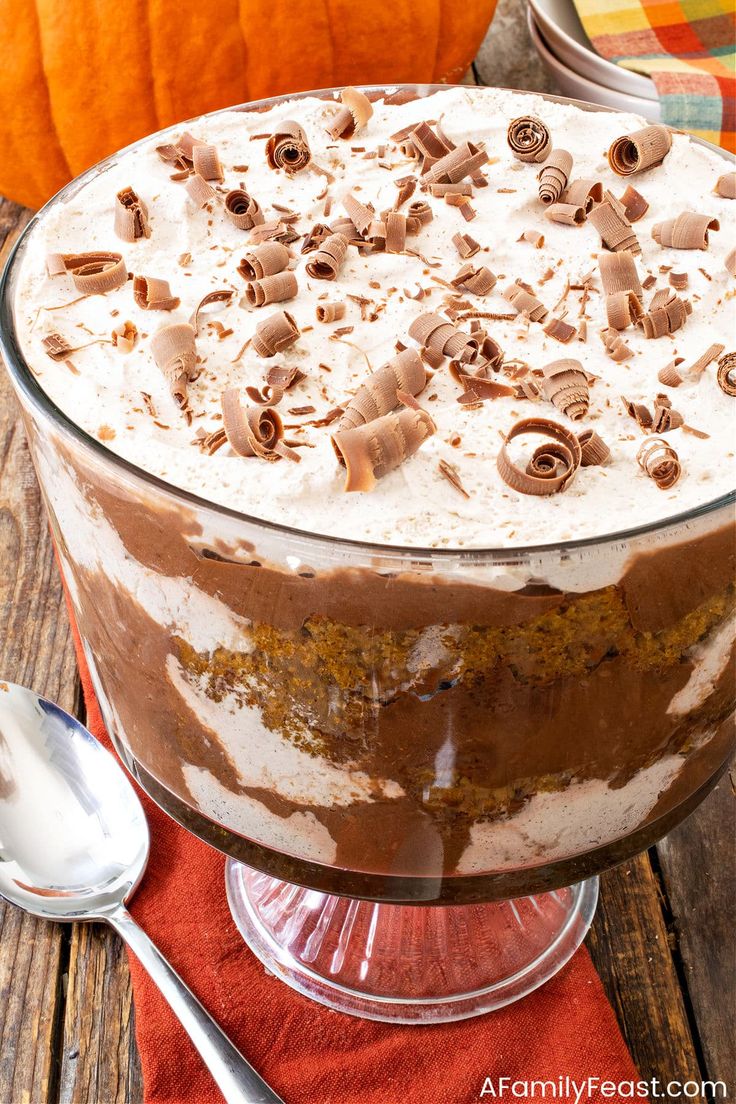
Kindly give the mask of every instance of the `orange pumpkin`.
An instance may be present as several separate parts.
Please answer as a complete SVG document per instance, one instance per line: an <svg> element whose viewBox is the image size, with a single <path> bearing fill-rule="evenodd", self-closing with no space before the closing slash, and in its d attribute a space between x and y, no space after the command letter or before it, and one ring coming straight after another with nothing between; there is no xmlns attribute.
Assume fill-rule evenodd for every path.
<svg viewBox="0 0 736 1104"><path fill-rule="evenodd" d="M275 94L347 84L459 81L472 61L494 11L496 0L365 0L248 0L84 0L0 0L0 194L29 206L39 206L72 177L106 155L146 134L201 113Z"/></svg>

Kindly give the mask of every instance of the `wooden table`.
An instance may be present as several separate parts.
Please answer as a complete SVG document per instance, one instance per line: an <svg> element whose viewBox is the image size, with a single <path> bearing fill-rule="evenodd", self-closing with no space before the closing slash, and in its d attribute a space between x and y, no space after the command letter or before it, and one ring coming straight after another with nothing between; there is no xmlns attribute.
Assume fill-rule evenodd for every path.
<svg viewBox="0 0 736 1104"><path fill-rule="evenodd" d="M601 900L588 944L641 1075L661 1080L724 1080L733 1084L736 1060L732 1027L736 1001L736 956L733 933L736 876L733 846L736 802L728 775L695 814L654 849L602 877ZM57 926L35 921L0 901L0 1104L140 1104L143 1085L134 1037L132 1002L126 956L117 937L103 926ZM0 676L43 693L83 719L84 712L67 618L42 504L10 385L0 370ZM519 0L501 0L492 42L484 44L469 80L553 91L533 59ZM0 199L0 267L29 212Z"/></svg>

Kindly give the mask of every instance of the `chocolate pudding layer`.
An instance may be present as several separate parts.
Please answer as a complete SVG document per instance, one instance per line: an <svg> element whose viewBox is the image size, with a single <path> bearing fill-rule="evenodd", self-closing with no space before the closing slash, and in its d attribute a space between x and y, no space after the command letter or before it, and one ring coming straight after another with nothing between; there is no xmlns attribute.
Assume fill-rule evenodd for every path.
<svg viewBox="0 0 736 1104"><path fill-rule="evenodd" d="M42 216L21 256L15 311L19 343L36 379L20 383L35 462L106 721L126 761L165 808L216 846L280 877L333 891L393 899L477 900L547 889L624 858L676 823L719 775L733 745L735 619L733 483L733 266L724 243L734 218L726 161L688 139L623 115L596 114L518 94L454 89L427 97L295 99L260 112L221 112L137 147ZM63 422L43 394L89 437Z"/></svg>

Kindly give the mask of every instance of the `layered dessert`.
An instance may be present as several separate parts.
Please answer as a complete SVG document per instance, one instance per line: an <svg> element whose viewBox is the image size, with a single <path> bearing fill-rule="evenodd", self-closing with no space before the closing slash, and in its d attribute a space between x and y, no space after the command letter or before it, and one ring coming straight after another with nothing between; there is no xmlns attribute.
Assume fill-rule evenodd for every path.
<svg viewBox="0 0 736 1104"><path fill-rule="evenodd" d="M689 137L620 113L598 113L501 90L455 88L433 94L309 96L207 116L129 149L44 210L22 250L13 303L19 347L49 405L26 400L34 457L55 525L60 555L108 723L127 758L164 806L224 849L291 880L378 895L394 880L433 881L438 899L474 882L490 892L528 891L622 856L663 830L719 775L733 741L734 555L733 483L736 176L731 163Z"/></svg>

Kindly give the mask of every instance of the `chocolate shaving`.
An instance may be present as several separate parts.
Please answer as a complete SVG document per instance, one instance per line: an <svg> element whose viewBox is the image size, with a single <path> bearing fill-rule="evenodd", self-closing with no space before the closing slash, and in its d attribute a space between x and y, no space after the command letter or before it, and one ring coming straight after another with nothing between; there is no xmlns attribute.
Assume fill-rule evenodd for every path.
<svg viewBox="0 0 736 1104"><path fill-rule="evenodd" d="M668 279L669 284L676 290L683 290L688 287L689 277L687 272L678 273L670 272Z"/></svg>
<svg viewBox="0 0 736 1104"><path fill-rule="evenodd" d="M457 467L444 459L440 459L438 463L438 469L441 475L466 499L470 498L469 494L462 484Z"/></svg>
<svg viewBox="0 0 736 1104"><path fill-rule="evenodd" d="M427 373L417 352L411 348L401 352L386 364L370 375L347 404L338 426L338 431L352 429L383 416L400 405L399 393L415 396L421 393L427 383Z"/></svg>
<svg viewBox="0 0 736 1104"><path fill-rule="evenodd" d="M607 252L599 254L598 262L603 289L606 296L621 292L633 292L640 300L643 293L633 255L628 251L624 250L615 253Z"/></svg>
<svg viewBox="0 0 736 1104"><path fill-rule="evenodd" d="M429 185L437 183L457 183L473 173L481 166L487 163L488 159L487 153L481 146L468 142L464 142L451 150L438 160L422 173L421 180L422 185Z"/></svg>
<svg viewBox="0 0 736 1104"><path fill-rule="evenodd" d="M461 291L483 296L489 293L497 282L496 276L486 267L476 267L466 262L451 281L452 286Z"/></svg>
<svg viewBox="0 0 736 1104"><path fill-rule="evenodd" d="M666 395L661 394L656 397L654 404L654 410L651 429L655 433L662 433L673 429L680 428L684 423L684 418L679 412L673 409L671 401Z"/></svg>
<svg viewBox="0 0 736 1104"><path fill-rule="evenodd" d="M114 228L116 235L126 242L132 242L144 237L150 237L151 231L149 226L147 208L130 186L117 193L116 198L114 220Z"/></svg>
<svg viewBox="0 0 736 1104"><path fill-rule="evenodd" d="M533 245L535 248L540 249L543 247L545 239L543 234L535 230L525 230L517 241L525 241Z"/></svg>
<svg viewBox="0 0 736 1104"><path fill-rule="evenodd" d="M722 175L718 178L715 188L715 193L723 198L732 199L736 199L736 172L730 172Z"/></svg>
<svg viewBox="0 0 736 1104"><path fill-rule="evenodd" d="M630 325L636 324L643 315L643 308L637 295L632 291L619 291L606 296L605 302L609 329L620 331L625 329Z"/></svg>
<svg viewBox="0 0 736 1104"><path fill-rule="evenodd" d="M604 329L599 333L604 344L607 355L616 362L620 363L629 358L634 353L631 349L625 342L618 332L612 329Z"/></svg>
<svg viewBox="0 0 736 1104"><path fill-rule="evenodd" d="M636 255L641 254L641 247L628 219L623 206L610 192L606 191L602 202L591 210L588 217L600 234L603 245L613 251L627 250Z"/></svg>
<svg viewBox="0 0 736 1104"><path fill-rule="evenodd" d="M660 246L688 250L698 249L706 250L709 244L708 235L709 231L716 231L720 229L719 222L716 218L706 215L685 211L676 217L654 225L651 232L654 239Z"/></svg>
<svg viewBox="0 0 736 1104"><path fill-rule="evenodd" d="M349 192L342 200L343 205L349 218L357 230L359 235L365 235L371 224L375 219L375 209L370 205L364 204ZM348 233L347 238L351 237Z"/></svg>
<svg viewBox="0 0 736 1104"><path fill-rule="evenodd" d="M77 254L51 254L47 259L47 268L50 276L61 274L65 271L71 272L75 288L84 295L104 294L124 285L128 278L127 267L120 253L99 251Z"/></svg>
<svg viewBox="0 0 736 1104"><path fill-rule="evenodd" d="M417 234L422 227L426 225L433 220L433 212L431 207L424 201L419 200L412 202L407 210L407 234Z"/></svg>
<svg viewBox="0 0 736 1104"><path fill-rule="evenodd" d="M343 302L327 302L329 303L318 304L316 308L316 316L318 321L326 323L337 321L343 318L347 309Z"/></svg>
<svg viewBox="0 0 736 1104"><path fill-rule="evenodd" d="M208 293L200 300L189 320L189 324L193 327L196 337L199 332L199 315L205 308L213 304L218 303L229 305L235 293L232 289L218 289Z"/></svg>
<svg viewBox="0 0 736 1104"><path fill-rule="evenodd" d="M637 461L642 469L656 484L659 489L669 489L679 480L681 473L681 465L676 451L664 441L658 438L652 438L647 440L641 445L637 454Z"/></svg>
<svg viewBox="0 0 736 1104"><path fill-rule="evenodd" d="M688 315L692 310L691 303L678 297L670 287L655 292L647 312L638 319L638 324L643 330L646 339L655 339L674 332L685 324Z"/></svg>
<svg viewBox="0 0 736 1104"><path fill-rule="evenodd" d="M567 344L572 340L577 331L575 327L567 323L563 319L557 318L552 318L544 328L545 334L562 343Z"/></svg>
<svg viewBox="0 0 736 1104"><path fill-rule="evenodd" d="M386 252L397 254L403 252L406 244L407 226L407 218L403 213L393 210L386 213L385 218L385 226L386 230L385 241Z"/></svg>
<svg viewBox="0 0 736 1104"><path fill-rule="evenodd" d="M572 204L566 202L549 204L544 216L551 221L567 225L580 225L585 221L586 215L584 207Z"/></svg>
<svg viewBox="0 0 736 1104"><path fill-rule="evenodd" d="M334 232L340 232L344 233L344 231L337 231L325 224L315 224L310 230L303 242L301 248L301 253L306 254L314 251ZM357 233L356 229L350 220L346 220L352 228L352 233L345 234L351 241Z"/></svg>
<svg viewBox="0 0 736 1104"><path fill-rule="evenodd" d="M204 143L196 143L192 148L192 161L194 172L207 181L213 180L221 183L224 177L221 163L215 146Z"/></svg>
<svg viewBox="0 0 736 1104"><path fill-rule="evenodd" d="M602 466L610 463L611 457L610 448L595 430L589 428L578 434L578 439L581 449L581 466Z"/></svg>
<svg viewBox="0 0 736 1104"><path fill-rule="evenodd" d="M712 345L686 370L686 374L692 378L697 378L704 372L708 365L718 358L724 352L725 346L717 343Z"/></svg>
<svg viewBox="0 0 736 1104"><path fill-rule="evenodd" d="M582 207L587 215L595 203L601 202L603 198L603 184L599 181L581 178L573 181L567 187L560 198L563 204L578 207Z"/></svg>
<svg viewBox="0 0 736 1104"><path fill-rule="evenodd" d="M457 233L453 236L452 241L459 253L462 259L467 259L475 255L480 249L479 243L473 239L470 235Z"/></svg>
<svg viewBox="0 0 736 1104"><path fill-rule="evenodd" d="M514 119L509 125L507 131L507 141L513 155L517 159L524 162L533 162L542 163L548 156L551 149L551 140L549 131L545 124L536 117L527 116Z"/></svg>
<svg viewBox="0 0 736 1104"><path fill-rule="evenodd" d="M214 188L198 173L193 173L188 179L185 187L189 197L198 209L203 208L207 203L212 201L217 194Z"/></svg>
<svg viewBox="0 0 736 1104"><path fill-rule="evenodd" d="M180 305L180 299L172 295L168 280L159 278L136 275L133 281L133 295L136 305L143 310L160 310L171 311Z"/></svg>
<svg viewBox="0 0 736 1104"><path fill-rule="evenodd" d="M414 177L407 177L399 181L394 182L399 186L399 191L394 206L394 210L398 210L403 204L409 200L416 190L417 182Z"/></svg>
<svg viewBox="0 0 736 1104"><path fill-rule="evenodd" d="M151 338L151 350L156 364L167 380L172 396L182 410L187 409L188 397L187 385L195 378L197 361L195 341L195 329L188 323L176 323L162 327Z"/></svg>
<svg viewBox="0 0 736 1104"><path fill-rule="evenodd" d="M473 192L473 186L472 181L462 181L453 183L432 183L425 185L425 190L428 190L432 196L442 198L448 195L454 195L468 197L472 196Z"/></svg>
<svg viewBox="0 0 736 1104"><path fill-rule="evenodd" d="M649 203L643 196L630 185L628 185L619 200L624 208L627 218L631 224L641 219L646 213L649 208Z"/></svg>
<svg viewBox="0 0 736 1104"><path fill-rule="evenodd" d="M529 495L547 495L564 490L574 476L581 462L582 452L580 444L575 434L563 426L543 418L528 418L516 423L508 433L497 458L497 466L500 476L508 486L519 493ZM526 470L510 459L507 447L511 440L525 434L538 434L552 439L536 449Z"/></svg>
<svg viewBox="0 0 736 1104"><path fill-rule="evenodd" d="M341 106L328 126L327 131L332 138L351 139L353 135L364 127L373 114L373 107L364 93L353 87L345 87L340 94Z"/></svg>
<svg viewBox="0 0 736 1104"><path fill-rule="evenodd" d="M539 172L538 177L538 193L540 201L546 205L557 202L567 185L573 164L572 154L565 150L553 150Z"/></svg>
<svg viewBox="0 0 736 1104"><path fill-rule="evenodd" d="M257 355L264 358L268 358L273 356L294 344L299 338L299 330L293 317L285 311L278 311L257 324L252 341L253 348Z"/></svg>
<svg viewBox="0 0 736 1104"><path fill-rule="evenodd" d="M547 318L549 312L545 306L528 290L518 280L503 291L503 297L520 313L526 314L531 321L542 322Z"/></svg>
<svg viewBox="0 0 736 1104"><path fill-rule="evenodd" d="M366 493L374 488L377 480L398 466L415 453L424 441L435 432L435 424L425 410L405 407L352 429L336 432L331 439L339 462L346 467L345 492L361 491Z"/></svg>
<svg viewBox="0 0 736 1104"><path fill-rule="evenodd" d="M247 282L257 280L280 273L288 267L290 259L289 249L283 244L276 241L268 241L255 246L247 251L239 263L237 271Z"/></svg>
<svg viewBox="0 0 736 1104"><path fill-rule="evenodd" d="M556 406L560 411L573 420L578 420L587 414L589 406L589 388L588 379L580 362L574 359L561 359L545 365L542 370L544 378L541 385L544 396Z"/></svg>
<svg viewBox="0 0 736 1104"><path fill-rule="evenodd" d="M268 164L273 169L283 169L289 173L293 173L303 170L311 162L311 153L305 132L298 122L291 120L287 120L280 124L278 129L268 139L265 149Z"/></svg>
<svg viewBox="0 0 736 1104"><path fill-rule="evenodd" d="M113 328L111 336L112 344L122 352L127 353L131 352L135 345L138 335L138 330L134 323L130 321L126 321Z"/></svg>
<svg viewBox="0 0 736 1104"><path fill-rule="evenodd" d="M343 265L346 255L349 242L343 234L332 234L323 241L306 266L307 273L312 277L318 279L334 280Z"/></svg>
<svg viewBox="0 0 736 1104"><path fill-rule="evenodd" d="M668 128L660 125L652 125L630 134L624 135L614 140L608 151L608 161L612 170L620 176L632 175L662 163L671 148L672 138Z"/></svg>
<svg viewBox="0 0 736 1104"><path fill-rule="evenodd" d="M224 432L231 447L238 455L246 457L255 456L274 462L281 457L276 448L283 437L283 425L279 416L274 409L261 407L242 408L238 388L230 388L223 392L221 399Z"/></svg>
<svg viewBox="0 0 736 1104"><path fill-rule="evenodd" d="M736 352L731 352L724 355L718 362L717 378L717 382L722 391L727 395L732 397L736 397Z"/></svg>
<svg viewBox="0 0 736 1104"><path fill-rule="evenodd" d="M736 248L733 248L727 255L724 260L724 266L726 270L732 277L736 277Z"/></svg>
<svg viewBox="0 0 736 1104"><path fill-rule="evenodd" d="M61 334L53 333L42 339L42 344L47 355L54 361L66 361L70 355L90 346L98 344L108 343L107 339L99 338L73 347ZM111 342L113 345L117 343L114 336ZM70 362L68 366L73 368Z"/></svg>
<svg viewBox="0 0 736 1104"><path fill-rule="evenodd" d="M264 217L258 202L242 189L235 189L228 192L225 198L225 213L232 223L240 229L247 230L264 223Z"/></svg>
<svg viewBox="0 0 736 1104"><path fill-rule="evenodd" d="M447 357L469 363L477 359L480 342L474 335L464 333L437 313L425 313L414 319L409 328L409 336L421 346Z"/></svg>
<svg viewBox="0 0 736 1104"><path fill-rule="evenodd" d="M453 375L466 389L456 400L460 405L470 405L500 398L516 396L516 388L495 380L467 374L462 372L458 362L452 362L451 370ZM452 370L453 364L456 370Z"/></svg>
<svg viewBox="0 0 736 1104"><path fill-rule="evenodd" d="M683 377L677 369L679 364L683 363L683 357L677 357L659 370L657 377L658 381L662 384L674 388L680 386L683 382Z"/></svg>
<svg viewBox="0 0 736 1104"><path fill-rule="evenodd" d="M298 292L298 286L295 274L291 271L287 270L248 283L246 287L246 299L249 304L256 307L261 307L272 303L286 301L295 297Z"/></svg>
<svg viewBox="0 0 736 1104"><path fill-rule="evenodd" d="M621 396L622 402L625 410L628 415L637 422L640 428L647 430L651 428L653 424L653 416L649 409L646 405L628 400L625 396Z"/></svg>

